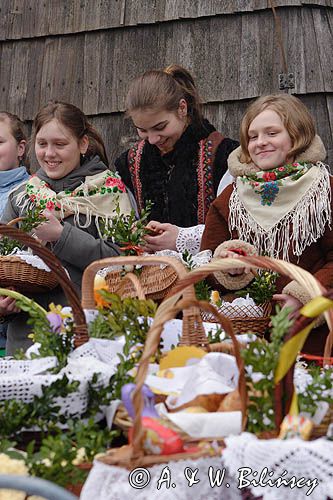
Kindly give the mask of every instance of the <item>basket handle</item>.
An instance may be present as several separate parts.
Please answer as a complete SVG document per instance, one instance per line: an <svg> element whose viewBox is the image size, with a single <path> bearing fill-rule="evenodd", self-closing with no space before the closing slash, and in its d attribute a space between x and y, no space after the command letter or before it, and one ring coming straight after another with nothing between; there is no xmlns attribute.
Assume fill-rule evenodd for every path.
<svg viewBox="0 0 333 500"><path fill-rule="evenodd" d="M180 297L182 288L192 285L208 276L208 275L217 271L228 271L228 269L235 267L244 267L249 266L272 270L278 273L286 276L293 280L297 281L303 288L307 290L312 298L326 294L328 290L310 273L297 265L274 258L259 256L239 256L237 259L233 258L213 259L210 263L193 270L183 279L180 280L170 292L176 297ZM331 309L324 312L329 329L329 334L326 340L324 357L329 357L329 346L332 346L333 338L333 310Z"/></svg>
<svg viewBox="0 0 333 500"><path fill-rule="evenodd" d="M133 273L129 272L122 278L119 286L117 290L116 291L117 294L121 296L123 295L125 291L126 281L129 281L130 283L133 287L138 299L142 300L146 300L146 297L142 286L137 276Z"/></svg>
<svg viewBox="0 0 333 500"><path fill-rule="evenodd" d="M273 258L260 256L241 256L236 259L232 258L214 259L208 264L193 270L183 279L176 284L172 291L176 300L181 294L181 289L202 279L216 271L226 271L231 268L249 265L258 268L270 269L280 274L287 276L291 279L296 281L309 292L311 299L320 295L326 296L328 293L316 278L307 271L294 264ZM275 386L275 419L277 426L281 423L284 414L289 410L293 389L293 385L294 363L283 379ZM333 310L331 309L324 313L329 329L329 333L326 340L324 354L325 359L329 357L333 342ZM301 326L305 324L306 319L297 320L297 311L295 312L296 322L286 336L286 340L301 331ZM282 396L286 399L282 403ZM308 323L312 322L309 319ZM284 408L281 407L284 403Z"/></svg>
<svg viewBox="0 0 333 500"><path fill-rule="evenodd" d="M18 217L13 219L7 223L7 226L13 226L18 223L24 220L26 218L22 217Z"/></svg>
<svg viewBox="0 0 333 500"><path fill-rule="evenodd" d="M190 300L184 299L173 305L171 298L167 308L165 302L163 309L160 305L158 309L152 325L148 333L143 353L139 363L136 379L136 387L133 393L133 403L135 414L133 429L133 457L141 456L143 452L141 447L142 443L143 432L141 420L141 415L143 407L143 398L141 390L144 384L148 371L150 359L156 352L158 346L165 322L175 317L182 310L194 307L213 314L226 332L231 338L234 348L236 360L239 372L238 388L241 400L242 412L242 431L245 428L247 416L247 394L245 376L244 362L240 354L240 348L232 327L230 320L224 316L212 305L207 302L194 299Z"/></svg>
<svg viewBox="0 0 333 500"><path fill-rule="evenodd" d="M75 331L74 344L76 348L89 340L88 332L84 313L78 295L65 270L60 262L53 253L32 237L26 233L7 224L0 224L0 234L17 240L29 247L33 250L35 254L41 258L55 274L59 284L62 288L69 303L72 309L74 321L74 333Z"/></svg>
<svg viewBox="0 0 333 500"><path fill-rule="evenodd" d="M155 265L165 264L171 266L177 273L180 279L185 279L189 271L176 259L172 257L156 256L119 256L102 259L95 261L88 266L84 272L82 280L82 305L84 309L96 309L97 307L95 303L93 287L94 279L96 272L102 268L114 265L120 266L125 265ZM205 346L209 344L203 328L200 316L200 311L195 307L185 309L183 319L183 327L180 345L194 345ZM181 293L184 299L195 300L195 294L194 285L191 285L184 288ZM164 302L168 301L165 298Z"/></svg>

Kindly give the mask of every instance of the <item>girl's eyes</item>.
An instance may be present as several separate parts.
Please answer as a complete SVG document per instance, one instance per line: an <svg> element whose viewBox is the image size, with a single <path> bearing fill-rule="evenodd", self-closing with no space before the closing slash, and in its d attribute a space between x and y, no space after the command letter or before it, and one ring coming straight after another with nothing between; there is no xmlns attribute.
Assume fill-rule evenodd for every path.
<svg viewBox="0 0 333 500"><path fill-rule="evenodd" d="M157 131L163 131L161 130L165 129L166 125L161 125L163 126L160 126L154 129Z"/></svg>
<svg viewBox="0 0 333 500"><path fill-rule="evenodd" d="M257 138L257 136L251 136L250 138L249 136L249 141L253 140Z"/></svg>

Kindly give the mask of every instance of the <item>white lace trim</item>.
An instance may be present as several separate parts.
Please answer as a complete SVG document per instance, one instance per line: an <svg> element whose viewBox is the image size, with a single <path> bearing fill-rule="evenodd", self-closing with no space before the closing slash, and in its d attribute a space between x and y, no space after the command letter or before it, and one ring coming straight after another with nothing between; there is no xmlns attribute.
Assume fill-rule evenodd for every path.
<svg viewBox="0 0 333 500"><path fill-rule="evenodd" d="M229 500L234 497L228 496L228 489L224 486L212 488L209 481L208 473L209 467L213 467L215 471L221 468L221 457L210 457L194 460L190 459L156 465L147 469L141 469L142 473L141 477L124 468L108 465L96 460L81 493L80 500L133 500L194 500L216 500L220 499ZM189 479L195 469L198 469L196 476L197 483L190 487L186 474ZM171 477L169 485L163 478ZM129 483L137 484L136 488ZM144 480L148 483L144 488ZM220 495L223 488L223 496Z"/></svg>
<svg viewBox="0 0 333 500"><path fill-rule="evenodd" d="M17 257L18 257L25 262L33 267L43 270L47 272L51 272L50 268L46 265L42 259L36 255L33 254L28 251L20 250L16 248L10 255Z"/></svg>
<svg viewBox="0 0 333 500"><path fill-rule="evenodd" d="M195 226L184 228L179 228L179 232L176 241L176 248L179 253L183 253L186 250L190 252L193 256L199 252L200 248L201 241L205 226L203 224Z"/></svg>
<svg viewBox="0 0 333 500"><path fill-rule="evenodd" d="M333 483L332 479L333 467L333 442L323 438L312 441L304 441L297 438L286 440L273 439L269 440L259 440L251 433L244 433L238 436L231 436L225 439L226 447L222 455L222 464L228 468L230 475L238 484L238 488L243 489L246 485L245 481L259 481L264 475L265 468L268 469L265 479L262 479L262 485L247 484L254 496L263 496L263 500L279 500L283 499L302 500L310 498L314 500L322 500L328 497L333 497ZM288 487L283 484L279 487L273 485L269 485L268 480L274 481L280 478L292 481ZM301 481L301 477L305 479L292 489L293 481ZM243 468L248 468L247 472Z"/></svg>

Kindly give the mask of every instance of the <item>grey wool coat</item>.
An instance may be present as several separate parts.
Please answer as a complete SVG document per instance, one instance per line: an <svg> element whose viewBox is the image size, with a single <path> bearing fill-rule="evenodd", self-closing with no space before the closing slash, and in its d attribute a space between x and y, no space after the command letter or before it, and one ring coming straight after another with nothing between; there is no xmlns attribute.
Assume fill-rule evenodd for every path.
<svg viewBox="0 0 333 500"><path fill-rule="evenodd" d="M74 222L74 216L69 216L63 222L63 231L59 240L53 244L49 245L50 249L61 262L68 272L76 289L80 294L82 275L86 267L93 261L104 258L119 255L120 251L111 241L104 241L100 237L93 217L92 222L87 228L75 227ZM48 183L51 189L57 193L65 190L73 190L83 182L87 176L91 176L108 169L98 156L93 156L62 179L50 179L41 168L37 172L37 176ZM27 349L31 343L27 336L30 332L26 313L13 315L8 328L6 350L7 355L11 355L19 348ZM17 217L24 216L24 210L17 206L16 200L18 195L25 190L25 182L10 194L2 217L1 222L6 223ZM56 287L55 289L43 294L33 294L29 296L46 308L52 301L56 304L66 305L66 299L60 287ZM85 221L85 215L80 215L80 223Z"/></svg>

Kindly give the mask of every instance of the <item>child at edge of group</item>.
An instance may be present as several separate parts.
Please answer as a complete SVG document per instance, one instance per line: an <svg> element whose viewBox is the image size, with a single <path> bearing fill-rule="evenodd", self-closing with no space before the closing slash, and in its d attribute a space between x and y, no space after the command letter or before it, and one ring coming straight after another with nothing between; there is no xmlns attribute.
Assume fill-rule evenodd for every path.
<svg viewBox="0 0 333 500"><path fill-rule="evenodd" d="M92 261L120 254L119 248L109 240L102 240L99 231L99 220L106 221L115 214L114 210L118 202L122 213L129 213L132 208L131 198L118 175L108 170L108 162L102 138L79 108L69 103L53 101L40 109L34 120L31 140L39 166L37 172L10 194L1 221L5 222L24 215L27 209L40 208L47 220L34 229L34 234L42 243L46 244L67 270L74 285L79 293L83 271ZM12 355L18 347L25 349L31 344L26 314L17 310L14 300L0 297L0 311L2 315L11 314L13 318L8 327L6 353ZM31 295L37 302L46 307L51 303L66 305L66 299L61 289L58 287L48 293Z"/></svg>
<svg viewBox="0 0 333 500"><path fill-rule="evenodd" d="M18 116L6 111L0 111L0 216L2 215L9 193L17 186L29 178L29 174L27 170L26 153L26 149L27 139L23 123ZM0 317L0 349L5 347L6 340L7 322L6 317ZM11 304L10 298L6 298L4 303Z"/></svg>
<svg viewBox="0 0 333 500"><path fill-rule="evenodd" d="M333 237L331 228L332 206L332 178L327 167L323 162L326 157L326 150L320 138L315 132L314 120L305 105L297 97L286 94L277 94L260 97L249 106L242 120L240 130L240 147L231 154L228 161L229 171L235 179L212 204L209 211L200 249L211 249L217 257L235 256L231 249L240 248L248 252L283 259L300 266L315 276L324 287L333 287ZM295 309L310 299L307 291L296 282L281 276L277 282L277 294L274 298L283 305ZM224 290L235 290L245 287L253 278L252 271L239 268L226 273L218 272L218 279ZM310 334L301 351L322 356L328 330L320 319L317 327Z"/></svg>
<svg viewBox="0 0 333 500"><path fill-rule="evenodd" d="M141 140L123 154L116 160L115 165L123 180L133 193L139 208L143 208L148 200L154 202L148 226L158 234L146 236L146 251L153 252L166 249L176 250L181 253L187 250L194 254L199 251L201 238L207 213L211 203L215 198L220 180L227 169L227 159L231 151L238 146L238 142L224 137L202 116L201 103L197 88L192 75L184 68L178 65L172 65L162 70L148 71L134 80L129 89L126 100L126 113L131 118Z"/></svg>

